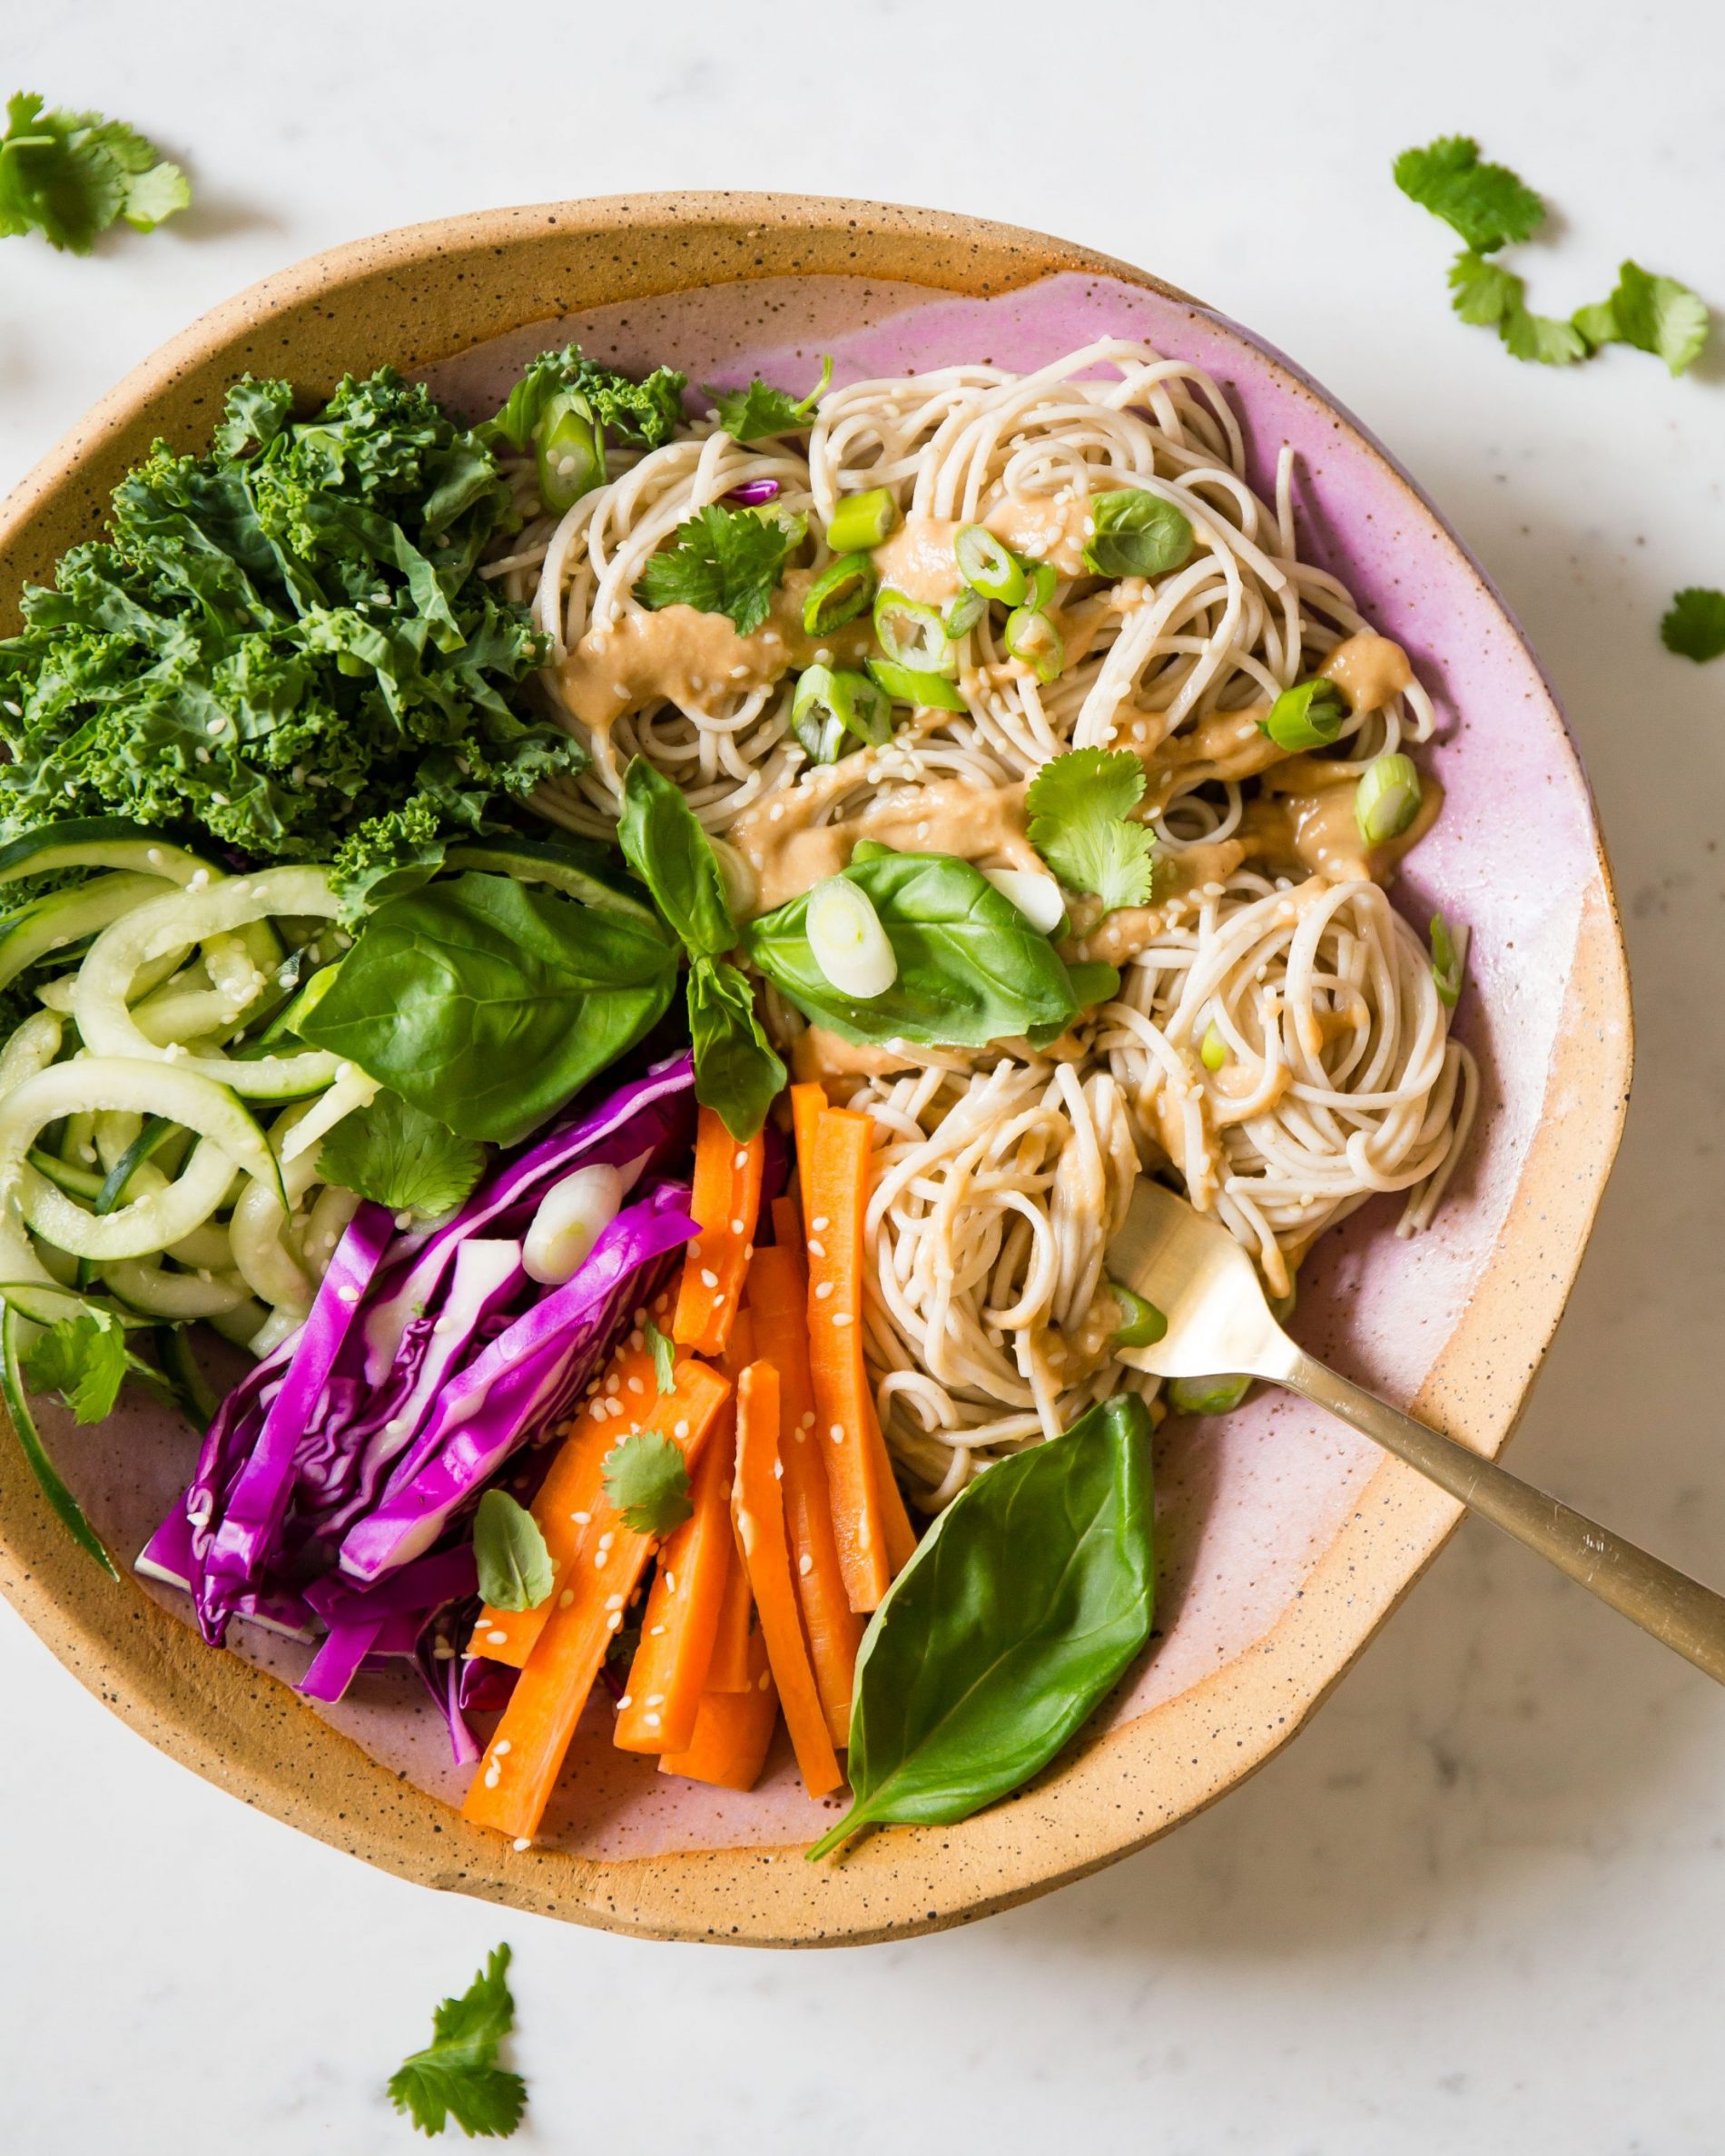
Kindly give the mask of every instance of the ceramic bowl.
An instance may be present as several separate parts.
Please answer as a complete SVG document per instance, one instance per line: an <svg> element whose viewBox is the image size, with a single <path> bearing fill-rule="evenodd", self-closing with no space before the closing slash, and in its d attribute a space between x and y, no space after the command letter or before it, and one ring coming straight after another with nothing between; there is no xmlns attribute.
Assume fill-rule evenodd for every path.
<svg viewBox="0 0 1725 2156"><path fill-rule="evenodd" d="M670 360L699 382L760 370L801 389L830 349L843 378L980 358L1025 369L1108 332L1144 338L1212 371L1236 400L1262 487L1282 440L1296 448L1302 552L1346 576L1369 618L1410 648L1444 720L1434 762L1449 793L1445 816L1407 862L1396 898L1417 922L1437 903L1474 930L1461 1023L1485 1074L1484 1107L1466 1161L1432 1232L1400 1242L1390 1206L1367 1208L1317 1247L1295 1327L1309 1347L1486 1453L1509 1436L1564 1304L1617 1144L1631 1058L1625 958L1586 782L1548 684L1501 599L1443 517L1356 421L1261 340L1142 272L1051 238L932 212L783 195L618 198L487 213L394 232L327 253L266 281L200 321L122 383L24 482L0 513L4 603L98 525L109 487L155 437L202 447L229 380L248 369L320 390L385 361L429 375L455 403L488 409L520 358L568 336L627 366ZM47 1513L15 1446L0 1444L0 1587L81 1680L163 1749L251 1803L401 1875L577 1921L645 1934L781 1944L866 1940L981 1915L1089 1872L1161 1835L1250 1774L1300 1727L1453 1530L1459 1508L1364 1442L1292 1399L1265 1395L1221 1423L1168 1424L1158 1453L1162 1581L1157 1639L1140 1669L1076 1746L1031 1788L958 1827L885 1831L818 1868L800 1850L824 1821L782 1758L747 1797L672 1780L610 1747L597 1710L581 1734L543 1843L523 1853L461 1821L441 1728L409 1686L366 1679L337 1710L316 1713L288 1688L304 1650L267 1638L230 1655L200 1645L172 1592L103 1578ZM113 1548L134 1551L184 1476L192 1440L144 1408L92 1432L49 1426L64 1468Z"/></svg>

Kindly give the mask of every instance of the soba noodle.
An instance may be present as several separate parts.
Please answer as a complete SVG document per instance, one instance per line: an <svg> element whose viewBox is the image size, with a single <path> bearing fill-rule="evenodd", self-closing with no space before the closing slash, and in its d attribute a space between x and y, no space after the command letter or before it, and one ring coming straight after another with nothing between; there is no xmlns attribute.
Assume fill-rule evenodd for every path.
<svg viewBox="0 0 1725 2156"><path fill-rule="evenodd" d="M537 799L544 813L578 832L607 832L634 754L674 778L709 832L730 835L763 911L843 867L862 837L1016 870L1033 864L1024 786L1050 759L1073 748L1132 750L1147 774L1139 811L1158 841L1152 902L1110 912L1075 899L1065 955L1118 964L1119 993L1040 1054L1020 1040L978 1052L835 1040L768 994L767 1019L805 1074L876 1121L875 1177L867 1216L866 1355L883 1431L919 1502L941 1505L985 1460L1055 1433L1119 1384L1157 1389L1113 1356L1120 1305L1107 1287L1106 1254L1140 1172L1168 1174L1254 1253L1272 1294L1286 1296L1313 1237L1378 1192L1405 1193L1401 1232L1424 1226L1444 1191L1478 1103L1476 1067L1450 1032L1428 953L1378 886L1442 800L1429 781L1423 820L1394 846L1368 847L1353 822L1353 783L1375 759L1431 738L1435 714L1398 647L1372 634L1338 580L1298 560L1286 450L1268 503L1249 487L1239 428L1220 389L1197 368L1128 341L1102 340L1024 377L978 365L847 385L821 399L806 444L746 448L704 420L659 450L609 458L606 481L559 518L530 521L491 570L530 604L553 651L545 685L593 763ZM1065 662L1046 683L1011 652L989 609L954 642L960 710L917 708L888 743L813 769L790 723L797 669L861 659L867 621L820 642L803 631L802 593L833 557L824 535L844 499L882 488L898 521L873 556L882 583L940 608L964 593L952 543L962 526L981 523L1027 566L1047 565ZM695 512L743 488L807 525L767 625L744 637L724 615L645 606L634 592L646 563ZM1099 577L1086 562L1097 497L1124 487L1160 497L1188 521L1192 552L1165 575ZM1334 748L1289 757L1258 724L1281 692L1317 673L1336 682L1346 711Z"/></svg>

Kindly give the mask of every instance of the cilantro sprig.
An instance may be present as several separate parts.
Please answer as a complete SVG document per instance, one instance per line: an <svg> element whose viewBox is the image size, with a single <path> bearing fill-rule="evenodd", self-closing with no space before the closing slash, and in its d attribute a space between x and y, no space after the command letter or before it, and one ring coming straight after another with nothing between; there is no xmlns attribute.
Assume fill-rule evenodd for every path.
<svg viewBox="0 0 1725 2156"><path fill-rule="evenodd" d="M673 1441L656 1432L645 1430L621 1441L603 1460L602 1476L607 1499L620 1514L626 1528L637 1534L664 1537L692 1515L687 1468L681 1450Z"/></svg>
<svg viewBox="0 0 1725 2156"><path fill-rule="evenodd" d="M1708 587L1688 587L1677 593L1661 625L1661 639L1668 650L1700 665L1725 655L1725 591Z"/></svg>
<svg viewBox="0 0 1725 2156"><path fill-rule="evenodd" d="M1709 329L1708 307L1695 293L1673 279L1650 272L1631 260L1621 264L1617 287L1604 301L1581 308L1569 320L1535 313L1528 307L1525 280L1490 258L1501 248L1533 238L1546 216L1543 201L1508 167L1482 159L1476 141L1454 135L1401 153L1393 169L1395 183L1413 200L1451 225L1466 244L1448 272L1454 310L1466 323L1494 328L1506 349L1520 360L1562 366L1586 359L1609 344L1622 343L1663 359L1673 376L1688 369L1705 345Z"/></svg>
<svg viewBox="0 0 1725 2156"><path fill-rule="evenodd" d="M833 368L833 356L824 355L821 376L814 388L801 400L794 400L789 394L754 377L744 389L724 390L704 384L705 394L714 401L715 422L720 428L746 444L801 430L810 426L815 406L831 383Z"/></svg>
<svg viewBox="0 0 1725 2156"><path fill-rule="evenodd" d="M183 172L132 126L99 114L46 108L41 94L19 92L6 103L6 130L0 141L0 236L19 236L36 230L56 249L87 255L98 235L120 218L143 233L189 204L192 191Z"/></svg>
<svg viewBox="0 0 1725 2156"><path fill-rule="evenodd" d="M806 523L803 517L764 517L752 508L709 504L676 527L672 546L651 556L634 588L636 598L651 610L683 603L703 612L726 614L742 635L748 635L765 623L789 555L805 536Z"/></svg>
<svg viewBox="0 0 1725 2156"><path fill-rule="evenodd" d="M1129 751L1093 748L1069 752L1046 763L1031 782L1026 795L1030 840L1060 881L1074 891L1095 893L1106 911L1148 903L1153 881L1153 832L1129 813L1144 793L1145 776L1139 759Z"/></svg>
<svg viewBox="0 0 1725 2156"><path fill-rule="evenodd" d="M333 1127L321 1150L319 1164L320 1177L393 1209L433 1219L453 1211L468 1196L484 1167L485 1153L477 1142L458 1137L445 1125L386 1088L368 1106L347 1116Z"/></svg>
<svg viewBox="0 0 1725 2156"><path fill-rule="evenodd" d="M112 1412L126 1375L147 1372L127 1350L124 1330L118 1319L108 1311L90 1307L78 1314L57 1321L44 1330L22 1355L23 1371L34 1391L58 1394L80 1424L99 1423Z"/></svg>
<svg viewBox="0 0 1725 2156"><path fill-rule="evenodd" d="M523 2077L497 2064L498 2047L514 2026L514 2002L505 1976L512 1955L508 1944L495 1948L465 1994L444 2000L435 2011L432 2044L407 2058L389 2081L388 2092L397 2110L409 2114L417 2129L429 2136L440 2134L451 2117L468 2137L507 2138L519 2126L527 2097Z"/></svg>

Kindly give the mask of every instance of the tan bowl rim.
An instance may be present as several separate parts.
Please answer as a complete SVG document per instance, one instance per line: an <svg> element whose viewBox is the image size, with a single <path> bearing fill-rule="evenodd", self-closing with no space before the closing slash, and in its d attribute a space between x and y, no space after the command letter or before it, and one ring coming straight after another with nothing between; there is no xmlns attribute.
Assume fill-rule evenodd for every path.
<svg viewBox="0 0 1725 2156"><path fill-rule="evenodd" d="M1153 1840L1247 1777L1303 1725L1455 1528L1459 1506L1386 1459L1291 1605L1264 1637L1213 1676L1091 1744L1018 1797L954 1828L898 1828L866 1837L842 1864L813 1868L793 1849L734 1848L603 1862L538 1848L519 1854L424 1796L237 1658L212 1653L127 1579L109 1582L63 1534L10 1445L0 1449L0 1589L60 1659L113 1711L177 1760L260 1808L399 1875L592 1925L648 1936L770 1945L859 1943L971 1921L1080 1876ZM35 542L68 495L89 529L146 408L203 405L211 380L337 339L340 306L373 293L397 310L387 330L339 329L355 369L373 365L365 339L409 369L481 341L457 326L487 276L518 255L537 272L507 300L487 296L486 338L580 307L745 277L858 273L970 294L1006 291L1067 270L1119 278L1198 308L1203 304L1135 267L1070 241L939 211L830 197L701 192L636 194L487 211L402 228L320 252L265 278L201 318L136 368L36 465L0 507L6 589L48 567ZM1480 1286L1413 1409L1489 1453L1507 1442L1562 1313L1621 1136L1632 1059L1632 1025L1622 928L1595 814L1595 876L1587 892L1542 1123ZM1444 530L1519 640L1520 632L1484 571L1407 475L1328 398L1340 423L1384 462L1420 520ZM1518 1346L1513 1373L1501 1366L1506 1319ZM1267 363L1308 391L1313 386L1262 345Z"/></svg>

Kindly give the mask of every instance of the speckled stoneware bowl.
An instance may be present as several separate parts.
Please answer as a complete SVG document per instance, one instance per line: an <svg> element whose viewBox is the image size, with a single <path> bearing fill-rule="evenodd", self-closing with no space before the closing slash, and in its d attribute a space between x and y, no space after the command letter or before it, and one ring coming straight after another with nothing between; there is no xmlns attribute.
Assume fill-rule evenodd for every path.
<svg viewBox="0 0 1725 2156"><path fill-rule="evenodd" d="M1318 1245L1295 1326L1307 1346L1487 1453L1505 1442L1563 1307L1617 1143L1631 1061L1629 989L1609 877L1581 765L1537 663L1462 541L1373 440L1288 361L1233 324L1133 269L1042 236L931 212L830 200L715 195L647 197L492 212L381 236L290 269L216 310L130 377L26 479L0 514L3 605L99 523L108 489L155 436L202 447L228 381L249 368L318 389L385 361L429 374L455 403L488 409L520 357L568 336L627 367L670 360L701 381L762 372L802 389L830 349L841 379L980 358L1025 369L1106 332L1144 338L1214 372L1236 399L1262 487L1282 439L1296 447L1302 552L1345 576L1374 623L1409 647L1444 715L1444 817L1407 862L1397 899L1418 921L1438 902L1474 931L1460 1027L1482 1059L1486 1099L1467 1160L1431 1234L1397 1241L1390 1206L1369 1208ZM1300 1402L1266 1395L1222 1423L1169 1424L1158 1442L1161 1600L1152 1651L1079 1744L1029 1791L956 1828L892 1830L866 1838L839 1865L809 1866L800 1849L831 1815L807 1802L785 1757L747 1797L670 1779L611 1747L596 1708L581 1734L542 1845L520 1855L446 1808L458 1787L441 1730L409 1680L363 1679L340 1708L320 1715L287 1688L305 1650L268 1639L225 1656L201 1646L172 1591L104 1579L56 1526L13 1445L0 1442L0 1587L81 1679L162 1748L250 1802L400 1875L574 1920L654 1935L783 1944L864 1940L978 1916L1091 1870L1160 1835L1244 1778L1298 1728L1454 1527L1456 1505ZM64 1467L112 1548L134 1551L185 1475L194 1440L147 1409L127 1409L97 1431L49 1430Z"/></svg>

